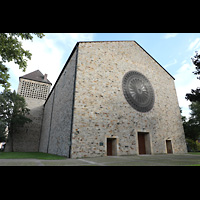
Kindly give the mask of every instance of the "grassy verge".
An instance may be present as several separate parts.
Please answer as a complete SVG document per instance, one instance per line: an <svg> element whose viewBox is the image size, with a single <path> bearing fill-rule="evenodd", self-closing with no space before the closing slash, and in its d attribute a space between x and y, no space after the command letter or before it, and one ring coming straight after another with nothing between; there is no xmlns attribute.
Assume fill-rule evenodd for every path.
<svg viewBox="0 0 200 200"><path fill-rule="evenodd" d="M66 157L50 154L37 152L36 152L0 152L0 159L36 159L53 160L59 160L66 159Z"/></svg>
<svg viewBox="0 0 200 200"><path fill-rule="evenodd" d="M188 154L196 155L200 155L200 152L188 152Z"/></svg>

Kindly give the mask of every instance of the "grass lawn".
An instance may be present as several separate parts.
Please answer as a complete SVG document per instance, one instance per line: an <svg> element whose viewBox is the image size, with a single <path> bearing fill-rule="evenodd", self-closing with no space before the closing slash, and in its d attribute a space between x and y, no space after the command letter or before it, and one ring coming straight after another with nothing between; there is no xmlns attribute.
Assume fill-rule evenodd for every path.
<svg viewBox="0 0 200 200"><path fill-rule="evenodd" d="M200 152L188 152L188 154L196 155L200 155Z"/></svg>
<svg viewBox="0 0 200 200"><path fill-rule="evenodd" d="M36 159L53 160L59 160L66 159L66 157L50 154L38 152L0 152L0 159Z"/></svg>

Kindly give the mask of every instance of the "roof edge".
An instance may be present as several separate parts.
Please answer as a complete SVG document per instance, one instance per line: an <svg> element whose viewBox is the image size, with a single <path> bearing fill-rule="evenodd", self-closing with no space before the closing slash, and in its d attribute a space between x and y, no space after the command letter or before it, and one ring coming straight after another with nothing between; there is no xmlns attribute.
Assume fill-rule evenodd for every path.
<svg viewBox="0 0 200 200"><path fill-rule="evenodd" d="M33 81L47 84L52 85L52 84L49 80L49 82L40 81L29 78L19 77L19 81L21 78L24 79Z"/></svg>
<svg viewBox="0 0 200 200"><path fill-rule="evenodd" d="M134 40L109 40L107 41L79 41L76 43L99 43L112 42L137 42Z"/></svg>
<svg viewBox="0 0 200 200"><path fill-rule="evenodd" d="M152 57L149 53L134 40L124 40L116 41L118 40L114 41L116 40L112 41L78 41L74 47L64 66L61 72L60 73L60 74L55 83L48 96L44 104L44 107L47 102L52 92L55 88L60 78L64 71L67 66L67 65L76 49L77 49L80 43L94 43L109 42L134 42L145 52L164 70L175 80L175 78L165 69Z"/></svg>
<svg viewBox="0 0 200 200"><path fill-rule="evenodd" d="M35 78L34 78L33 74L36 75L38 75L35 77L38 77L39 74L40 78L43 77L44 77L44 76L39 69L34 71L19 77L19 81L21 78L28 80L30 80L34 81L48 84L52 85L52 83L47 79L45 80L41 79L41 80L37 78Z"/></svg>
<svg viewBox="0 0 200 200"><path fill-rule="evenodd" d="M148 52L135 41L134 41L139 47L153 59L161 68L165 71L175 80L175 78L163 67L162 66L162 65L157 62Z"/></svg>
<svg viewBox="0 0 200 200"><path fill-rule="evenodd" d="M134 40L115 40L111 41L80 41L76 43L99 43L103 42L101 43L106 42L134 42L148 55L163 69L175 80L175 78L163 67L162 66L162 65L155 60L147 51Z"/></svg>
<svg viewBox="0 0 200 200"><path fill-rule="evenodd" d="M77 42L72 51L65 64L56 81L47 98L44 104L44 107L47 102L51 94L55 88L60 78L64 71L67 66L67 65L71 59L71 58L73 55L76 49L78 48L79 42Z"/></svg>

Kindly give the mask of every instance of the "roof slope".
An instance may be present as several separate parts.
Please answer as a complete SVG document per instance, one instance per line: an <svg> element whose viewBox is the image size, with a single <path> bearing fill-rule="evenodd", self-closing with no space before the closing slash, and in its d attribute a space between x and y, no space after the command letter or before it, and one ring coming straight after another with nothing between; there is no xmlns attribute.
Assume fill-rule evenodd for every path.
<svg viewBox="0 0 200 200"><path fill-rule="evenodd" d="M19 79L22 78L31 80L45 83L52 84L47 78L46 81L44 77L46 77L38 70L35 71L30 73L23 76L19 77Z"/></svg>

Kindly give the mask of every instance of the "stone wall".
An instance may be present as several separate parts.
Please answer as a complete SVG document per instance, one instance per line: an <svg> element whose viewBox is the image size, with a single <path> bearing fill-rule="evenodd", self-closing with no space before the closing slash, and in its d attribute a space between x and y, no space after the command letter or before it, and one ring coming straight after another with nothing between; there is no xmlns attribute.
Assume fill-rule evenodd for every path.
<svg viewBox="0 0 200 200"><path fill-rule="evenodd" d="M53 90L47 102L46 103L44 108L43 119L41 131L40 144L39 151L42 152L47 153L48 151L49 142L49 138L50 134L49 136L51 126L52 116L53 103L54 97L54 90Z"/></svg>
<svg viewBox="0 0 200 200"><path fill-rule="evenodd" d="M35 81L20 78L19 82L18 91L17 93L24 97L26 101L27 105L27 106L30 110L30 115L26 116L32 120L32 122L24 125L24 127L19 129L18 131L14 133L13 138L13 151L20 152L38 152L39 148L40 137L41 129L43 114L43 106L45 102L46 96L47 96L51 86L50 84L42 83ZM40 93L34 92L34 95L32 91L37 91L31 86L36 86L40 88L42 90L45 90L45 96L41 95L42 91ZM10 144L9 141L6 147L6 151L10 151Z"/></svg>
<svg viewBox="0 0 200 200"><path fill-rule="evenodd" d="M166 140L171 140L172 143L173 153L187 153L186 145L173 77L165 70L143 49L135 41L117 42L81 42L77 44L72 52L44 106L44 115L41 134L40 151L54 154L63 155L71 158L105 156L107 155L107 138L113 138L114 150L114 155L128 155L139 154L138 141L138 133L141 132L149 133L145 136L147 143L147 153L156 154L167 153ZM122 80L125 74L132 69L143 74L150 81L155 93L155 102L153 107L149 112L143 113L137 111L129 105L124 96L122 89Z"/></svg>
<svg viewBox="0 0 200 200"><path fill-rule="evenodd" d="M184 133L174 84L174 79L149 55L134 41L126 42L83 42L79 43L78 54L77 73L75 94L74 115L74 120L72 136L71 158L84 157L107 156L107 138L117 138L117 155L127 155L138 154L138 132L149 132L149 137L151 154L166 153L166 140L172 140L173 153L185 153L186 149ZM146 113L139 112L132 108L127 102L123 94L122 87L122 81L124 74L131 70L139 71L146 76L153 86L155 95L155 103L153 109Z"/></svg>
<svg viewBox="0 0 200 200"><path fill-rule="evenodd" d="M58 79L50 95L45 104L44 111L44 116L41 135L40 147L40 151L69 157L70 153L71 137L73 104L74 92L74 85L75 73L77 57L77 48L75 47L65 66Z"/></svg>
<svg viewBox="0 0 200 200"><path fill-rule="evenodd" d="M30 110L30 115L26 116L32 120L32 122L31 123L25 124L23 128L19 129L19 131L14 134L13 137L13 147L14 151L19 152L38 152L39 148L39 144L40 138L41 129L43 114L43 106L45 102L45 100L41 100L29 98L25 97L26 102L28 106L27 106Z"/></svg>

